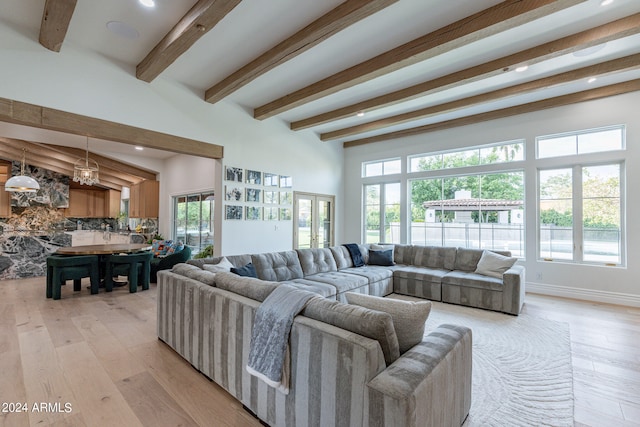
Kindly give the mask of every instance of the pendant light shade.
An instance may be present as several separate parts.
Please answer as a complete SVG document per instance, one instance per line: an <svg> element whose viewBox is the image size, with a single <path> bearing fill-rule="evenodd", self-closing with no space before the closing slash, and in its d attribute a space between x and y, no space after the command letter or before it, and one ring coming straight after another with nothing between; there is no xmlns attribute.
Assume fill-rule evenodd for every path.
<svg viewBox="0 0 640 427"><path fill-rule="evenodd" d="M23 154L21 164L21 171L20 175L14 176L7 180L5 184L5 191L10 192L34 192L39 191L40 187L37 181L33 178L25 175L25 157L26 149L23 148Z"/></svg>
<svg viewBox="0 0 640 427"><path fill-rule="evenodd" d="M99 167L97 162L88 157L88 147L89 139L87 135L86 150L86 155L84 159L78 159L74 165L74 174L73 181L78 182L82 185L93 185L99 183Z"/></svg>

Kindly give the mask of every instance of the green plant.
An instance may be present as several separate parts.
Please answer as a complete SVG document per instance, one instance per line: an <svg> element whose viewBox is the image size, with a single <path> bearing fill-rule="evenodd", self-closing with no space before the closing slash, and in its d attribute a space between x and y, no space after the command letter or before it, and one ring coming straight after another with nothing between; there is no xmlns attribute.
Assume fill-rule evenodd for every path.
<svg viewBox="0 0 640 427"><path fill-rule="evenodd" d="M213 245L208 245L201 251L192 258L197 259L208 258L213 257Z"/></svg>

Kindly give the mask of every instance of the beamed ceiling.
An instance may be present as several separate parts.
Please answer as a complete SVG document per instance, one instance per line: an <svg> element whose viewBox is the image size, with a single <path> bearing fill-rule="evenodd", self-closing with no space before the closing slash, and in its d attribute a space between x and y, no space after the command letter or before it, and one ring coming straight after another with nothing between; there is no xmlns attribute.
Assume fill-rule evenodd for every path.
<svg viewBox="0 0 640 427"><path fill-rule="evenodd" d="M233 102L252 113L255 120L280 120L286 122L292 132L313 132L320 144L335 140L347 147L388 140L640 90L640 0L615 0L606 5L600 0L344 0L196 0L157 0L155 9L146 9L133 0L49 0L43 1L3 0L3 21L30 29L44 47L57 53L68 44L100 53L115 62L129 64L135 71L131 76L153 85L156 78L173 80L201 94L203 103ZM106 29L106 22L120 20L139 33L139 39L123 41ZM210 157L223 156L220 150Z"/></svg>

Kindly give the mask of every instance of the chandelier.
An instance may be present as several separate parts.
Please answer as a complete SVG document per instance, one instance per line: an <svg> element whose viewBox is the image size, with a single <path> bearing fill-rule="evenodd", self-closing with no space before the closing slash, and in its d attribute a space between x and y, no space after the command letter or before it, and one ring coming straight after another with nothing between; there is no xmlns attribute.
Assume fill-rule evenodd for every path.
<svg viewBox="0 0 640 427"><path fill-rule="evenodd" d="M80 158L74 164L74 174L73 181L78 182L82 185L93 185L99 183L99 168L98 163L94 160L89 158L88 143L89 145L89 138L87 135L86 150L86 155L84 159Z"/></svg>
<svg viewBox="0 0 640 427"><path fill-rule="evenodd" d="M10 192L29 192L33 193L40 189L38 182L33 178L25 175L25 155L27 149L23 148L23 154L21 164L21 171L20 175L14 176L7 180L5 184L5 191Z"/></svg>

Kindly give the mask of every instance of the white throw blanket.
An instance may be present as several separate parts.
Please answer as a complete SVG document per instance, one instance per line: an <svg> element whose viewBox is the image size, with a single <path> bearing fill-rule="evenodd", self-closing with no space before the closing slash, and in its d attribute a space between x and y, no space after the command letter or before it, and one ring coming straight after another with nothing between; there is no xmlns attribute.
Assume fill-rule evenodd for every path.
<svg viewBox="0 0 640 427"><path fill-rule="evenodd" d="M289 337L294 318L305 306L309 300L317 295L311 292L301 290L286 284L281 284L271 293L257 309L252 331L248 363L246 369L248 373L257 377L287 395L289 390L290 351L288 347Z"/></svg>

